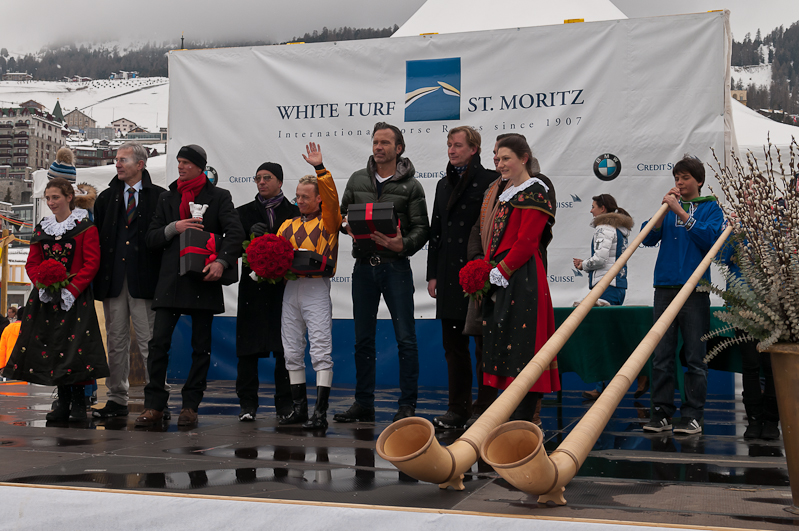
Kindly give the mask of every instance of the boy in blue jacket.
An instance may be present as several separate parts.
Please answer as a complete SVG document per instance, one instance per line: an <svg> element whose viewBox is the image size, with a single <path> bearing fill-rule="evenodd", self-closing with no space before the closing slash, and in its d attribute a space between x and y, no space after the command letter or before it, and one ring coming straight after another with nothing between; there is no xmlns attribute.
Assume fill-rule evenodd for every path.
<svg viewBox="0 0 799 531"><path fill-rule="evenodd" d="M658 319L691 275L722 232L723 214L714 196L699 196L705 180L705 170L700 160L690 156L686 156L673 167L675 185L661 201L671 208L642 243L646 246L660 245L654 273L654 320ZM685 399L681 406L681 419L673 428L674 433L689 434L701 432L704 407L707 391L707 366L703 360L706 354L706 345L700 338L709 331L710 311L709 294L694 291L687 300L655 349L653 359L651 400L652 408L650 421L643 429L650 432L659 432L672 429L671 419L676 410L674 403L675 379L675 362L678 328L682 334L687 365L684 381ZM710 281L710 270L703 274L703 279Z"/></svg>

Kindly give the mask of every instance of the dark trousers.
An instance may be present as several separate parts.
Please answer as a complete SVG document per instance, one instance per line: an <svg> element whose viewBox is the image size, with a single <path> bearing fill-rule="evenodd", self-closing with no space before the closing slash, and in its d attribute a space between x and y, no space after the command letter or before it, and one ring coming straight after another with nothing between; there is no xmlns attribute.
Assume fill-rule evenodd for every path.
<svg viewBox="0 0 799 531"><path fill-rule="evenodd" d="M242 408L258 408L258 392L259 386L258 363L259 357L255 355L239 356L237 368L236 391ZM275 383L275 407L278 414L289 413L292 407L292 401L288 370L286 369L283 351L273 352L275 359L274 379Z"/></svg>
<svg viewBox="0 0 799 531"><path fill-rule="evenodd" d="M172 337L176 324L183 313L179 310L160 308L156 310L152 339L149 343L148 370L151 381L145 386L145 408L163 411L167 405L169 394L165 387ZM183 408L190 408L197 411L207 385L207 374L210 366L213 313L209 311L196 311L188 313L192 320L192 364L186 381L182 390Z"/></svg>
<svg viewBox="0 0 799 531"><path fill-rule="evenodd" d="M672 417L676 411L674 403L675 379L675 365L678 330L682 333L686 363L686 371L684 377L684 391L685 399L681 407L681 416L702 420L707 391L707 364L703 361L706 354L706 344L700 337L709 332L710 312L709 293L693 292L686 301L654 350L653 359L651 400L654 410L668 417ZM655 321L659 318L678 293L680 289L656 287L655 291L653 312Z"/></svg>
<svg viewBox="0 0 799 531"><path fill-rule="evenodd" d="M498 389L484 384L483 379L483 365L482 361L483 345L483 336L473 336L476 344L475 352L476 364L477 390L477 398L473 404L472 409L474 413L482 413L494 402L498 395Z"/></svg>
<svg viewBox="0 0 799 531"><path fill-rule="evenodd" d="M448 319L441 319L443 344L448 370L448 381L449 395L448 410L462 416L471 416L472 410L472 379L471 356L469 348L469 336L463 335L464 321Z"/></svg>
<svg viewBox="0 0 799 531"><path fill-rule="evenodd" d="M401 395L398 401L399 405L416 407L418 392L418 379L419 369L413 298L414 288L410 262L406 257L392 262L373 266L366 261L357 261L353 271L352 288L353 316L355 331L355 350L356 380L355 401L365 408L372 409L374 405L374 395L376 375L376 345L375 341L378 309L381 295L384 299L391 315L398 347L399 363L399 383Z"/></svg>
<svg viewBox="0 0 799 531"><path fill-rule="evenodd" d="M769 352L758 352L756 348L757 342L749 341L739 345L742 356L742 369L743 401L748 417L757 419L777 422L779 417L770 356ZM765 387L761 389L761 367L765 382Z"/></svg>

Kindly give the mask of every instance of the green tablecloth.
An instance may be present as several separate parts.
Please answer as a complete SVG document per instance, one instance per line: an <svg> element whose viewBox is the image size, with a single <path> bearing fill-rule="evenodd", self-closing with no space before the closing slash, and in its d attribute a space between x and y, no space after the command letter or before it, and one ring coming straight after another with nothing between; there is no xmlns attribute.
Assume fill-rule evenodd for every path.
<svg viewBox="0 0 799 531"><path fill-rule="evenodd" d="M576 372L584 382L606 381L612 379L652 326L654 322L652 307L642 306L619 306L615 307L593 307L557 356L560 373ZM740 354L735 346L721 352L709 365L711 369L734 372L741 372ZM560 326L572 312L574 308L554 308L556 326ZM713 314L723 308L715 307L711 309L711 330L719 328L723 325ZM644 368L644 373L648 375L651 371L651 356ZM678 372L682 372L678 361Z"/></svg>

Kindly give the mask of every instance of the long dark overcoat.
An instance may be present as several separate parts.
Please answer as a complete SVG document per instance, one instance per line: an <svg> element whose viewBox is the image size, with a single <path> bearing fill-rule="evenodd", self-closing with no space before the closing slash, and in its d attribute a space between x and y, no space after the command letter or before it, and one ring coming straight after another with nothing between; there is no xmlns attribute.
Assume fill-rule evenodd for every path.
<svg viewBox="0 0 799 531"><path fill-rule="evenodd" d="M447 175L438 181L430 226L430 239L428 247L427 280L437 279L436 319L466 320L469 299L465 297L459 282L459 271L467 262L467 248L471 230L479 217L484 193L490 184L499 177L497 172L485 168L481 165L479 155L474 155L463 177L459 177L451 163L447 164Z"/></svg>
<svg viewBox="0 0 799 531"><path fill-rule="evenodd" d="M181 310L186 313L196 310L206 310L217 314L225 312L222 285L219 281L208 282L199 280L194 280L188 276L179 276L179 235L167 240L164 228L171 223L180 220L179 210L181 195L177 190L177 180L159 198L155 216L150 225L146 239L149 248L163 250L161 268L153 302L153 309L166 308ZM230 267L237 267L237 260L241 255L244 233L236 210L233 205L230 192L214 185L209 180L195 198L195 203L209 206L203 217L204 231L222 235L223 241L219 257L228 263Z"/></svg>
<svg viewBox="0 0 799 531"><path fill-rule="evenodd" d="M261 357L268 357L271 353L283 350L281 338L281 312L284 287L283 281L273 284L266 282L258 283L250 278L251 269L242 265L242 274L239 286L237 320L236 326L237 356L257 355ZM250 237L252 226L259 222L269 225L268 215L265 207L257 199L237 208L246 240ZM299 216L299 208L285 198L275 209L275 223L268 232L274 234L284 221Z"/></svg>
<svg viewBox="0 0 799 531"><path fill-rule="evenodd" d="M140 192L136 209L136 238L129 244L134 246L135 262L124 270L128 280L128 289L132 297L142 299L153 299L161 265L161 250L149 249L146 244L146 236L151 221L154 217L160 195L167 190L154 184L146 168L142 173L142 188ZM121 285L121 279L114 278L115 255L119 241L118 231L126 206L124 195L125 184L115 176L111 181L108 188L99 194L94 207L95 223L99 232L101 257L100 268L93 282L95 300L103 300L108 297L118 296L120 293L110 293L114 279Z"/></svg>

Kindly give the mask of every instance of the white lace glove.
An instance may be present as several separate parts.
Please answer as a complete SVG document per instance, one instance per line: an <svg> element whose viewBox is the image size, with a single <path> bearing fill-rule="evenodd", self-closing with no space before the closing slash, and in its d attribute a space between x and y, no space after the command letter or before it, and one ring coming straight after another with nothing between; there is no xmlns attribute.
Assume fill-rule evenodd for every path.
<svg viewBox="0 0 799 531"><path fill-rule="evenodd" d="M75 302L75 298L70 291L65 288L61 288L61 301L60 306L62 310L67 311L71 309Z"/></svg>
<svg viewBox="0 0 799 531"><path fill-rule="evenodd" d="M489 280L491 284L504 288L507 288L509 284L506 278L502 274L496 266L490 272Z"/></svg>
<svg viewBox="0 0 799 531"><path fill-rule="evenodd" d="M53 299L52 295L46 289L42 288L41 287L38 291L39 295L39 298L41 302L51 302Z"/></svg>

